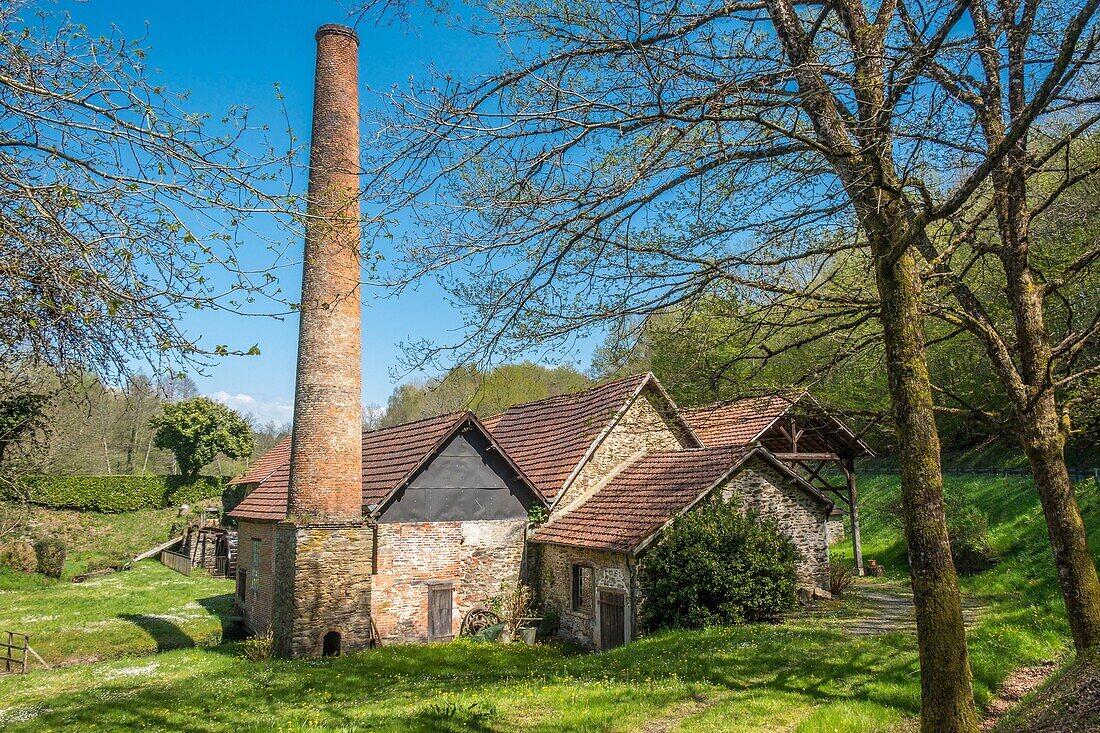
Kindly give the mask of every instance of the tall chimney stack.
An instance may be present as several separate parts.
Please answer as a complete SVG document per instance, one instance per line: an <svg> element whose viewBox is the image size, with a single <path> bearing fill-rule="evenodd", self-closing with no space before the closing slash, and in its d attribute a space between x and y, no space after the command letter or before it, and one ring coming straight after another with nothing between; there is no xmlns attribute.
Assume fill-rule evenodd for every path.
<svg viewBox="0 0 1100 733"><path fill-rule="evenodd" d="M362 521L361 404L360 239L358 69L358 37L352 28L332 24L321 26L316 33L317 52L307 204L307 219L289 483L289 512L292 522L339 524Z"/></svg>

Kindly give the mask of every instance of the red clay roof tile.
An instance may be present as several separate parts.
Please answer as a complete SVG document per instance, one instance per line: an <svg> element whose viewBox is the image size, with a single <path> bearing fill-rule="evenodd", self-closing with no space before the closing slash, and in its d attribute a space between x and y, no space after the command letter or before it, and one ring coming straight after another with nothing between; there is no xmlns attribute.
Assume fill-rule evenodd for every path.
<svg viewBox="0 0 1100 733"><path fill-rule="evenodd" d="M740 462L753 449L745 447L719 447L679 451L657 451L648 453L626 467L588 498L534 533L531 541L576 546L619 552L632 552L641 542L664 526L672 517L687 507Z"/></svg>
<svg viewBox="0 0 1100 733"><path fill-rule="evenodd" d="M600 385L580 392L556 396L511 407L501 414L486 418L483 422L497 441L543 495L553 499L594 442L628 401L651 377L644 373Z"/></svg>

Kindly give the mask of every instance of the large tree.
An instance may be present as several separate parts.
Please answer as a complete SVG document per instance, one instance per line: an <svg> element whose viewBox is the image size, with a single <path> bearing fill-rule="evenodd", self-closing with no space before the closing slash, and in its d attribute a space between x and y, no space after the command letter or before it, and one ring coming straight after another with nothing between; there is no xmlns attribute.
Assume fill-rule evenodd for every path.
<svg viewBox="0 0 1100 733"><path fill-rule="evenodd" d="M278 250L283 241L266 240L251 223L257 215L291 223L298 202L288 194L287 155L277 154L242 106L217 117L191 108L187 95L165 88L148 65L146 46L123 37L116 28L90 29L26 0L0 6L0 301L0 362L48 366L65 375L92 372L112 382L143 362L175 365L210 355L249 352L248 344L205 344L179 326L179 314L196 309L265 312L264 298L278 297L276 278L268 269L277 256L263 257L265 240ZM241 254L246 240L252 253Z"/></svg>
<svg viewBox="0 0 1100 733"><path fill-rule="evenodd" d="M966 68L986 44L972 24L972 2L803 3L787 0L645 5L609 1L594 4L496 3L474 9L475 32L497 36L505 56L500 72L467 81L451 74L389 95L392 114L383 122L370 190L378 194L380 209L412 223L409 279L447 266L460 273L453 292L470 307L478 335L459 344L461 357L489 349L527 349L626 316L649 313L688 301L718 283L789 297L813 296L835 304L826 292L812 292L832 257L854 249L866 251L883 341L895 437L902 469L902 500L916 606L922 680L922 727L929 731L975 731L977 724L958 591L945 528L939 449L926 356L924 248L931 228L958 215L1006 159L1014 145L1092 60L1096 21L1094 0L1064 0L1044 8L1044 42L1051 52L1030 69L1040 78L1023 112L1007 123L1002 141L988 147L977 128L960 125L955 105L930 68Z"/></svg>

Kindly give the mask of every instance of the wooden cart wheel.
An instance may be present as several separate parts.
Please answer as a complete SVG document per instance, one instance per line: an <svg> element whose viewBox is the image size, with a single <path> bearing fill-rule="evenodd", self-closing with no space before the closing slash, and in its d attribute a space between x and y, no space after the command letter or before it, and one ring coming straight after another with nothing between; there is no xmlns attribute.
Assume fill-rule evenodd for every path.
<svg viewBox="0 0 1100 733"><path fill-rule="evenodd" d="M473 636L490 627L502 622L501 617L493 611L483 608L477 608L468 612L463 619L460 632L461 636Z"/></svg>

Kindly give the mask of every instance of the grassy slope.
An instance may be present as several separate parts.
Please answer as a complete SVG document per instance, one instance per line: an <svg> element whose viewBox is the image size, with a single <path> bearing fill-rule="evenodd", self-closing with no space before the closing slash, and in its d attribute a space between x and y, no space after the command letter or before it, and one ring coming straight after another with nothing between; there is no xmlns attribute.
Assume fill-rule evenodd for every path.
<svg viewBox="0 0 1100 733"><path fill-rule="evenodd" d="M991 543L1002 556L1001 562L988 572L959 579L964 594L984 605L980 623L969 633L969 648L980 700L985 697L979 688L994 689L1015 666L1062 657L1070 652L1067 623L1055 573L1044 518L1036 495L1029 480L1018 478L998 478L947 476L946 491L960 492L979 505L989 517ZM877 476L862 479L862 511L869 520L864 524L863 543L865 558L876 558L888 568L888 577L905 578L906 548L897 529L882 519L889 516L889 506L897 500L897 477ZM1094 552L1100 545L1100 493L1092 481L1077 485L1078 498Z"/></svg>
<svg viewBox="0 0 1100 733"><path fill-rule="evenodd" d="M902 633L857 639L842 630L852 604L843 604L820 617L798 619L781 626L756 626L657 636L602 655L574 655L560 647L522 648L457 644L392 648L335 659L294 662L249 663L237 658L233 644L106 663L51 672L37 672L22 680L0 680L0 722L8 730L46 730L96 725L98 730L326 730L623 731L639 729L709 731L880 731L909 726L918 709L919 682L913 637ZM977 694L984 704L1011 668L1063 655L1069 649L1042 519L1034 496L1025 481L950 479L950 489L970 493L990 513L994 543L1006 560L992 571L963 581L966 592L987 605L970 635ZM877 477L863 480L865 543L868 555L885 563L896 580L904 577L904 548L885 520L897 478ZM1091 484L1081 494L1093 542L1100 545L1100 500ZM144 578L131 572L117 577L136 582ZM191 588L176 575L174 587Z"/></svg>
<svg viewBox="0 0 1100 733"><path fill-rule="evenodd" d="M154 561L144 561L130 571L103 576L78 585L64 582L44 586L38 585L40 576L23 576L22 588L16 587L14 575L7 576L7 587L0 591L0 629L30 634L32 647L52 665L111 658L134 654L146 654L173 648L218 643L232 610L232 582L197 574L189 578L179 575Z"/></svg>
<svg viewBox="0 0 1100 733"><path fill-rule="evenodd" d="M32 507L28 530L32 537L55 537L65 541L68 549L64 578L88 571L124 562L149 549L166 541L173 525L184 526L189 518L178 517L178 508L172 508L116 514L48 509L40 507ZM6 587L5 583L19 585L18 574L0 577L0 588Z"/></svg>

